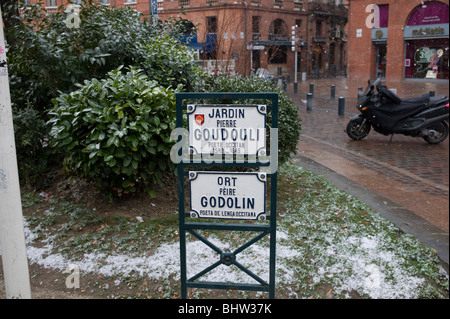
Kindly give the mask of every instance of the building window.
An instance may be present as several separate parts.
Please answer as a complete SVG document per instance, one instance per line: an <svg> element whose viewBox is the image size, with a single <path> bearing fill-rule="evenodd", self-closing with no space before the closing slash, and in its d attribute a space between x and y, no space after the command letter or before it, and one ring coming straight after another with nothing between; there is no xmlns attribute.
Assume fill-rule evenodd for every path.
<svg viewBox="0 0 450 319"><path fill-rule="evenodd" d="M287 46L271 46L268 51L269 56L268 59L268 63L271 64L286 64L287 62Z"/></svg>
<svg viewBox="0 0 450 319"><path fill-rule="evenodd" d="M190 7L190 0L178 0L178 4L179 8L185 8Z"/></svg>
<svg viewBox="0 0 450 319"><path fill-rule="evenodd" d="M47 7L57 7L57 0L47 0Z"/></svg>
<svg viewBox="0 0 450 319"><path fill-rule="evenodd" d="M321 37L322 35L322 21L320 20L316 20L316 37Z"/></svg>
<svg viewBox="0 0 450 319"><path fill-rule="evenodd" d="M259 16L252 16L252 40L261 40L260 25L261 17Z"/></svg>
<svg viewBox="0 0 450 319"><path fill-rule="evenodd" d="M301 11L303 8L303 4L302 0L294 0L294 10L297 11Z"/></svg>
<svg viewBox="0 0 450 319"><path fill-rule="evenodd" d="M283 0L274 0L274 7L277 8L282 8Z"/></svg>
<svg viewBox="0 0 450 319"><path fill-rule="evenodd" d="M206 17L206 21L207 33L217 33L217 17L215 16L208 16L210 17Z"/></svg>
<svg viewBox="0 0 450 319"><path fill-rule="evenodd" d="M380 11L379 12L380 17L379 26L380 28L384 28L388 27L389 11L389 5L380 5L378 6Z"/></svg>
<svg viewBox="0 0 450 319"><path fill-rule="evenodd" d="M260 33L260 23L261 17L259 16L252 16L252 32L255 33Z"/></svg>
<svg viewBox="0 0 450 319"><path fill-rule="evenodd" d="M260 26L260 22L261 18L260 16L252 16L252 40L261 40Z"/></svg>

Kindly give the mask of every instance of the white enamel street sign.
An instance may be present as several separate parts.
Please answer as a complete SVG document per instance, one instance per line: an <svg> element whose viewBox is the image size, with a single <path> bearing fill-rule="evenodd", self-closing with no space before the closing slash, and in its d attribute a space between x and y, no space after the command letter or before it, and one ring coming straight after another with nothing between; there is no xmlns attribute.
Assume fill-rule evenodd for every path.
<svg viewBox="0 0 450 319"><path fill-rule="evenodd" d="M213 155L220 154L251 155L266 156L266 105L188 105L187 110L189 130L189 147L192 155L201 154Z"/></svg>
<svg viewBox="0 0 450 319"><path fill-rule="evenodd" d="M266 220L266 173L246 172L241 173L235 172L209 172L205 171L199 172L189 171L190 195L190 204L191 206L190 217L197 218L231 219L252 220Z"/></svg>

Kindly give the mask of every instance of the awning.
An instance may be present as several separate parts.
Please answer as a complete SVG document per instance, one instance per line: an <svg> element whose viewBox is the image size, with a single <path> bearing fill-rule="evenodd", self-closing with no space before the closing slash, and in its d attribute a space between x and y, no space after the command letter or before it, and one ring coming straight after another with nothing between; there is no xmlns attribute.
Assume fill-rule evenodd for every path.
<svg viewBox="0 0 450 319"><path fill-rule="evenodd" d="M197 36L189 36L189 38L184 36L180 37L180 41L185 44L188 48L195 51L199 51L203 53L209 53L213 52L216 48L217 39L217 35L215 34L207 34L206 38L206 42L197 42Z"/></svg>

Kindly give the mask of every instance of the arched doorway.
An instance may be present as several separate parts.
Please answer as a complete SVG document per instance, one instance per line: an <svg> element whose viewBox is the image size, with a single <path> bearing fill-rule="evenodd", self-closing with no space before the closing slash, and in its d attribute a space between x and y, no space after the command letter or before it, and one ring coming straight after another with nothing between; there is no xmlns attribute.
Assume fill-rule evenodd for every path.
<svg viewBox="0 0 450 319"><path fill-rule="evenodd" d="M322 75L323 74L324 60L324 51L322 47L318 45L317 45L312 48L311 53L311 73L314 77L318 77Z"/></svg>

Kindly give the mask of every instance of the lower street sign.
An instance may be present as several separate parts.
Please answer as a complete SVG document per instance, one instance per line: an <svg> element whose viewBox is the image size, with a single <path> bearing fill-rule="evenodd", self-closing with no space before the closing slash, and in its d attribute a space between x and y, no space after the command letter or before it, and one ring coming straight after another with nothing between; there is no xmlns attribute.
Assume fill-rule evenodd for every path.
<svg viewBox="0 0 450 319"><path fill-rule="evenodd" d="M212 172L197 172L191 171L189 175L191 209L190 216L194 218L238 219L247 220L265 220L266 216L266 174L249 172L244 173Z"/></svg>

